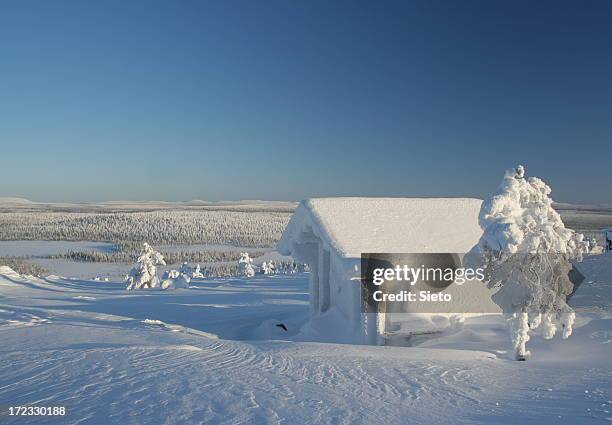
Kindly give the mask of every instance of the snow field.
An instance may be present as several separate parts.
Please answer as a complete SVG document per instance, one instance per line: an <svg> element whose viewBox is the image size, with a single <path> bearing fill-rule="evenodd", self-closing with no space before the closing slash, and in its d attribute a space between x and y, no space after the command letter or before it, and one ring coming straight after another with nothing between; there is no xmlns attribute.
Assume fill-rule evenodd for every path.
<svg viewBox="0 0 612 425"><path fill-rule="evenodd" d="M610 367L612 256L585 259L591 285L578 292L574 307L578 314L574 334L569 340L533 338L534 356L528 363L510 360L506 329L499 315L474 318L410 347L379 347L310 342L298 332L307 317L307 278L304 274L225 279L193 279L191 289L126 291L123 283L89 281L52 276L44 279L22 276L0 269L0 405L32 403L67 406L68 416L58 423L125 424L161 423L266 424L286 423L315 424L517 424L598 424L610 419L612 371ZM2 423L38 423L34 419L2 417ZM288 332L274 326L284 322Z"/></svg>

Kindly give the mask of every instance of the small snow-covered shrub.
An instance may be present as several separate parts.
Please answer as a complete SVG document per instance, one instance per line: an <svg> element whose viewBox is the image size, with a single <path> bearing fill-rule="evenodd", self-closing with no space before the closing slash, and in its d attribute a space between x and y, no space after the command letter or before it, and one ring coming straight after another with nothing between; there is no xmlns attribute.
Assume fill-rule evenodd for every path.
<svg viewBox="0 0 612 425"><path fill-rule="evenodd" d="M195 268L190 267L186 262L184 263L183 263L178 273L182 274L190 278L202 278L205 276L204 275L201 271L201 269L200 264L197 264Z"/></svg>
<svg viewBox="0 0 612 425"><path fill-rule="evenodd" d="M160 286L161 289L166 290L182 288L189 288L191 279L191 276L185 273L188 267L184 264L180 271L174 269L168 270L164 272Z"/></svg>
<svg viewBox="0 0 612 425"><path fill-rule="evenodd" d="M530 331L541 326L545 338L553 338L558 325L563 329L563 339L571 335L575 314L565 301L574 288L568 274L572 268L571 259L581 261L584 253L588 252L588 244L583 240L583 236L565 227L559 214L552 208L551 189L540 179L533 177L525 179L523 166L507 171L501 184L495 194L483 202L478 220L484 232L479 242L478 249L483 257L485 269L485 280L490 288L500 288L493 296L493 300L508 316L515 355L517 359L524 360L529 354L526 347Z"/></svg>
<svg viewBox="0 0 612 425"><path fill-rule="evenodd" d="M148 243L144 243L143 246L144 250L137 260L137 264L130 271L128 275L128 285L127 290L147 288L155 288L159 282L159 280L156 274L156 265L165 265L163 256L152 248Z"/></svg>
<svg viewBox="0 0 612 425"><path fill-rule="evenodd" d="M201 269L200 264L197 264L195 268L192 272L191 277L194 278L204 278L204 274L201 271Z"/></svg>
<svg viewBox="0 0 612 425"><path fill-rule="evenodd" d="M598 245L597 241L595 237L591 237L590 239L589 237L587 241L588 245L588 250L590 255L599 255L604 253L604 247L599 245Z"/></svg>
<svg viewBox="0 0 612 425"><path fill-rule="evenodd" d="M238 261L238 267L237 271L238 275L242 276L251 277L255 275L255 271L253 265L253 261L249 256L248 252L243 252L245 253L241 253L241 257Z"/></svg>
<svg viewBox="0 0 612 425"><path fill-rule="evenodd" d="M266 262L264 261L261 265L261 273L267 275L274 274L274 263L272 262Z"/></svg>
<svg viewBox="0 0 612 425"><path fill-rule="evenodd" d="M276 264L273 260L268 262L263 262L261 266L261 273L266 275L277 274L291 274L303 272L309 272L309 268L307 264L303 264L297 263L293 261L283 261Z"/></svg>
<svg viewBox="0 0 612 425"><path fill-rule="evenodd" d="M181 273L176 277L163 279L160 286L163 290L179 289L182 288L189 288L190 284L190 277L186 275Z"/></svg>

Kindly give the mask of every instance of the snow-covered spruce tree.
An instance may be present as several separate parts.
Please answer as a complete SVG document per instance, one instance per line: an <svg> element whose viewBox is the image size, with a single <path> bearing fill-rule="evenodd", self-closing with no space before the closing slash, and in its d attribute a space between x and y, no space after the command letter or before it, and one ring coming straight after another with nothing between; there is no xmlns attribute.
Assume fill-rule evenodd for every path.
<svg viewBox="0 0 612 425"><path fill-rule="evenodd" d="M163 256L152 248L147 242L142 245L144 249L142 254L137 258L137 263L130 271L128 275L128 285L127 290L137 289L141 289L146 287L151 288L156 287L159 282L159 280L156 274L156 265L166 265Z"/></svg>
<svg viewBox="0 0 612 425"><path fill-rule="evenodd" d="M204 276L201 270L200 264L197 264L191 275L192 278L203 278Z"/></svg>
<svg viewBox="0 0 612 425"><path fill-rule="evenodd" d="M268 271L267 275L268 274L277 274L276 265L274 261L269 261L267 265Z"/></svg>
<svg viewBox="0 0 612 425"><path fill-rule="evenodd" d="M519 360L525 360L530 354L526 347L530 331L541 326L544 338L553 338L558 326L562 327L564 339L571 335L575 314L566 303L567 296L573 291L573 285L568 275L572 267L570 260L581 261L584 253L588 252L588 245L583 239L583 235L565 227L559 214L552 208L551 189L540 179L533 177L525 179L523 166L506 171L504 178L496 193L484 201L480 211L479 222L484 232L479 242L479 250L483 256L486 282L490 288L500 288L493 296L493 300L508 317L515 356Z"/></svg>
<svg viewBox="0 0 612 425"><path fill-rule="evenodd" d="M237 273L241 276L251 277L255 275L255 271L253 267L253 261L247 252L244 253L241 253L241 257L238 261Z"/></svg>
<svg viewBox="0 0 612 425"><path fill-rule="evenodd" d="M185 288L189 288L191 279L188 275L179 272L175 270L171 271L177 273L170 273L168 277L162 280L160 287L164 290L176 289Z"/></svg>
<svg viewBox="0 0 612 425"><path fill-rule="evenodd" d="M174 269L164 272L162 282L161 280L160 287L161 289L166 290L184 288L189 288L190 286L191 276L184 273L185 269L183 266L180 271Z"/></svg>
<svg viewBox="0 0 612 425"><path fill-rule="evenodd" d="M267 263L264 261L261 266L261 272L266 275L269 275L274 273L274 266L272 262Z"/></svg>

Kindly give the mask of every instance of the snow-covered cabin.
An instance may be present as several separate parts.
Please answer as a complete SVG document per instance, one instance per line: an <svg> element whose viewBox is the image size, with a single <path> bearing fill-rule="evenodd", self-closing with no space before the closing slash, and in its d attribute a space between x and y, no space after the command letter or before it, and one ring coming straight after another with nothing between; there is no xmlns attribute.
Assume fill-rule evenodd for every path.
<svg viewBox="0 0 612 425"><path fill-rule="evenodd" d="M604 251L609 252L607 251L612 251L612 228L606 228L601 231L603 235L604 239Z"/></svg>
<svg viewBox="0 0 612 425"><path fill-rule="evenodd" d="M381 314L361 314L361 253L466 253L478 243L482 231L478 224L478 215L482 201L477 199L457 198L323 198L302 201L294 213L277 246L278 251L284 255L291 255L296 261L310 264L310 318L308 331L313 332L318 339L339 342L374 344L384 344L385 321Z"/></svg>

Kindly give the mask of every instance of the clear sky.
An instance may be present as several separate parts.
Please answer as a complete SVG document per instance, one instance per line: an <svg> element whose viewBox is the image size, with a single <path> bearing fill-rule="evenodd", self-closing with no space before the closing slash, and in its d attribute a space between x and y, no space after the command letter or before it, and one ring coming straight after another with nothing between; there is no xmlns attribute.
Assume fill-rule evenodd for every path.
<svg viewBox="0 0 612 425"><path fill-rule="evenodd" d="M315 196L486 196L497 187L505 169L522 162L530 175L540 176L553 187L553 198L564 202L612 204L612 2L476 1L238 1L132 0L110 1L55 1L3 0L0 9L0 196L16 196L43 201L237 199L297 200Z"/></svg>

